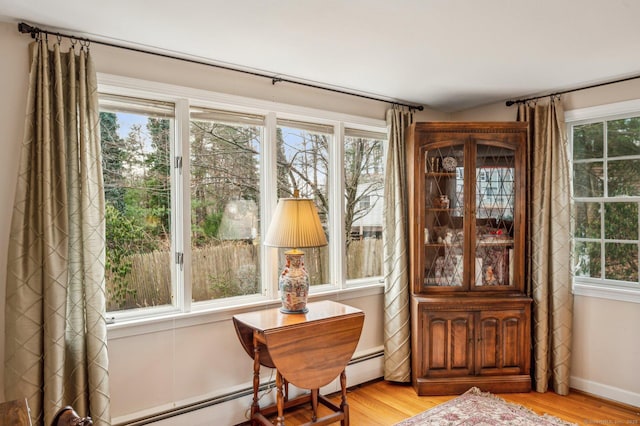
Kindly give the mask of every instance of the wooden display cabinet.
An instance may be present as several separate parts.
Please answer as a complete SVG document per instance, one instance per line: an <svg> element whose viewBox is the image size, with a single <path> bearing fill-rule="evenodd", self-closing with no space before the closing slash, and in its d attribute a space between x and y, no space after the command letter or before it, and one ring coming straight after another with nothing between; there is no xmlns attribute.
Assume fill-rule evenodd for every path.
<svg viewBox="0 0 640 426"><path fill-rule="evenodd" d="M408 129L407 158L409 191L410 266L412 323L412 382L419 395L431 395L461 393L473 386L492 392L525 392L531 389L530 366L530 298L526 297L524 285L526 169L525 153L527 129L526 123L415 123Z"/></svg>

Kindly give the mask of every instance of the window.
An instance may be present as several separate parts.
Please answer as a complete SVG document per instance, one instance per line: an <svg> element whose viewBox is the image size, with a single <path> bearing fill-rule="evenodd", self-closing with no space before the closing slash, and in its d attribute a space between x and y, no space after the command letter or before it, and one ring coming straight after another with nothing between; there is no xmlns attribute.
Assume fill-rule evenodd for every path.
<svg viewBox="0 0 640 426"><path fill-rule="evenodd" d="M190 126L191 268L191 280L192 300L196 302L242 295L261 294L260 265L260 162L264 123L264 116L232 113L204 108L192 108Z"/></svg>
<svg viewBox="0 0 640 426"><path fill-rule="evenodd" d="M333 142L334 127L290 120L278 120L277 135L277 190L279 198L292 197L297 189L301 198L309 198L314 200L323 228L328 231L330 213L328 186L329 182L329 147ZM329 246L318 248L305 248L304 262L309 278L310 286L330 283L329 268ZM284 255L285 249L279 249L279 265L285 265Z"/></svg>
<svg viewBox="0 0 640 426"><path fill-rule="evenodd" d="M568 113L567 121L572 150L573 172L574 222L573 230L574 240L574 291L585 286L609 289L640 294L640 277L638 271L640 237L639 233L640 211L640 107L634 112L616 114L616 105L599 115L592 111ZM589 116L580 120L581 114Z"/></svg>
<svg viewBox="0 0 640 426"><path fill-rule="evenodd" d="M105 95L100 97L100 115L103 174L105 197L106 245L106 255L107 311L113 311L151 306L170 305L173 297L170 263L172 242L170 190L171 170L170 163L174 131L174 105L170 103Z"/></svg>
<svg viewBox="0 0 640 426"><path fill-rule="evenodd" d="M131 84L118 85L116 77L109 77L109 83L100 85L100 114L106 206L107 268L108 313L115 320L253 303L278 301L277 277L284 263L283 251L262 246L261 237L267 228L278 198L291 196L298 189L300 196L314 199L329 242L327 247L305 249L305 264L314 291L339 291L349 285L378 284L382 273L381 226L384 150L386 138L384 122L318 111L293 114L291 105L278 112L277 104L239 98L237 106L228 101L235 98L177 87L161 86L139 81L133 90Z"/></svg>
<svg viewBox="0 0 640 426"><path fill-rule="evenodd" d="M387 138L384 134L360 131L353 129L345 129L344 158L345 198L344 196L345 211L346 249L347 258L346 269L347 279L357 279L373 277L382 275L383 250L382 244L384 169L383 141Z"/></svg>
<svg viewBox="0 0 640 426"><path fill-rule="evenodd" d="M359 209L363 210L367 210L371 208L372 203L371 205L372 199L371 201L372 196L368 195L362 195L359 201Z"/></svg>

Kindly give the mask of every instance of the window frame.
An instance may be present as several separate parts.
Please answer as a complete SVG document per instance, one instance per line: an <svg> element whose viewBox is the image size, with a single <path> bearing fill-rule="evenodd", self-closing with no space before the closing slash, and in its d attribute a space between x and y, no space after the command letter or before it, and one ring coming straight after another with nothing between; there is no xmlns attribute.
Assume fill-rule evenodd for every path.
<svg viewBox="0 0 640 426"><path fill-rule="evenodd" d="M277 277L281 268L277 260L277 250L261 250L261 268L262 294L227 298L191 303L191 286L187 285L191 274L189 260L191 256L190 227L189 218L191 207L188 175L190 168L189 146L190 128L190 107L200 107L235 112L261 115L265 117L264 137L262 144L260 189L261 235L265 234L277 203L277 194L266 189L275 187L276 177L276 129L278 120L289 120L315 123L334 127L333 143L329 148L329 190L330 195L329 216L330 264L335 265L330 271L330 283L311 286L310 299L328 297L342 293L354 296L354 292L364 295L381 293L383 286L382 276L347 281L346 276L344 232L344 214L343 210L344 178L343 165L345 128L377 133L387 133L385 121L335 112L268 101L109 74L98 73L98 93L103 94L137 97L175 103L175 155L182 157L182 170L172 169L172 184L180 190L172 190L172 219L176 225L172 231L172 251L183 253L185 260L180 271L176 263L172 263L172 282L175 300L172 306L154 307L108 312L107 319L110 330L130 329L131 334L143 324L168 322L175 325L175 320L181 318L189 323L211 315L227 318L234 313L253 307L279 305ZM384 144L383 162L388 144Z"/></svg>
<svg viewBox="0 0 640 426"><path fill-rule="evenodd" d="M564 115L567 138L570 147L571 177L573 186L573 126L633 117L640 117L640 99L626 101L565 111ZM640 287L631 287L629 282L613 280L604 278L580 277L574 275L572 285L573 294L583 296L636 303L640 303ZM624 199L626 201L640 203L640 197L603 197L584 198L588 202L604 202ZM575 224L572 220L572 239L575 246ZM603 161L607 160L607 153L603 151ZM572 192L571 202L575 203L576 198ZM603 242L602 233L597 241Z"/></svg>

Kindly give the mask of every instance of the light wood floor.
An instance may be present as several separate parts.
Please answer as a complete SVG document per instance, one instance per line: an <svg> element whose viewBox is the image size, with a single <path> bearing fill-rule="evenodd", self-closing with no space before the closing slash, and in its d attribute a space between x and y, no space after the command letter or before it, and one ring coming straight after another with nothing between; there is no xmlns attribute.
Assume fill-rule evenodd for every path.
<svg viewBox="0 0 640 426"><path fill-rule="evenodd" d="M412 386L395 384L384 381L376 381L349 390L347 398L350 411L350 425L355 426L391 426L398 422L451 399L456 396L417 396ZM578 392L572 392L567 396L560 396L552 392L543 393L532 392L513 394L497 394L507 401L524 405L540 414L546 413L580 425L640 425L640 409L606 401ZM285 419L288 426L309 422L311 410L306 405L286 413ZM330 412L322 405L319 410L319 417ZM339 404L339 395L332 395L330 399Z"/></svg>

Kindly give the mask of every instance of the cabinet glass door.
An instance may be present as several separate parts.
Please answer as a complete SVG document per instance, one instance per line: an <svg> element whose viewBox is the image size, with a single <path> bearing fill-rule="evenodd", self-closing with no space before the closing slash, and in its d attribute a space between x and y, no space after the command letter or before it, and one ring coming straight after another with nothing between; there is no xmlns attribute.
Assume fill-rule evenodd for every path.
<svg viewBox="0 0 640 426"><path fill-rule="evenodd" d="M477 151L475 173L475 228L476 240L475 249L474 278L473 286L478 287L512 286L514 269L514 211L516 203L515 196L515 151L507 148L482 144L477 144Z"/></svg>
<svg viewBox="0 0 640 426"><path fill-rule="evenodd" d="M459 287L463 286L464 208L464 144L459 144L428 150L425 157L425 190L424 257L424 286L429 287L443 286L448 287Z"/></svg>

